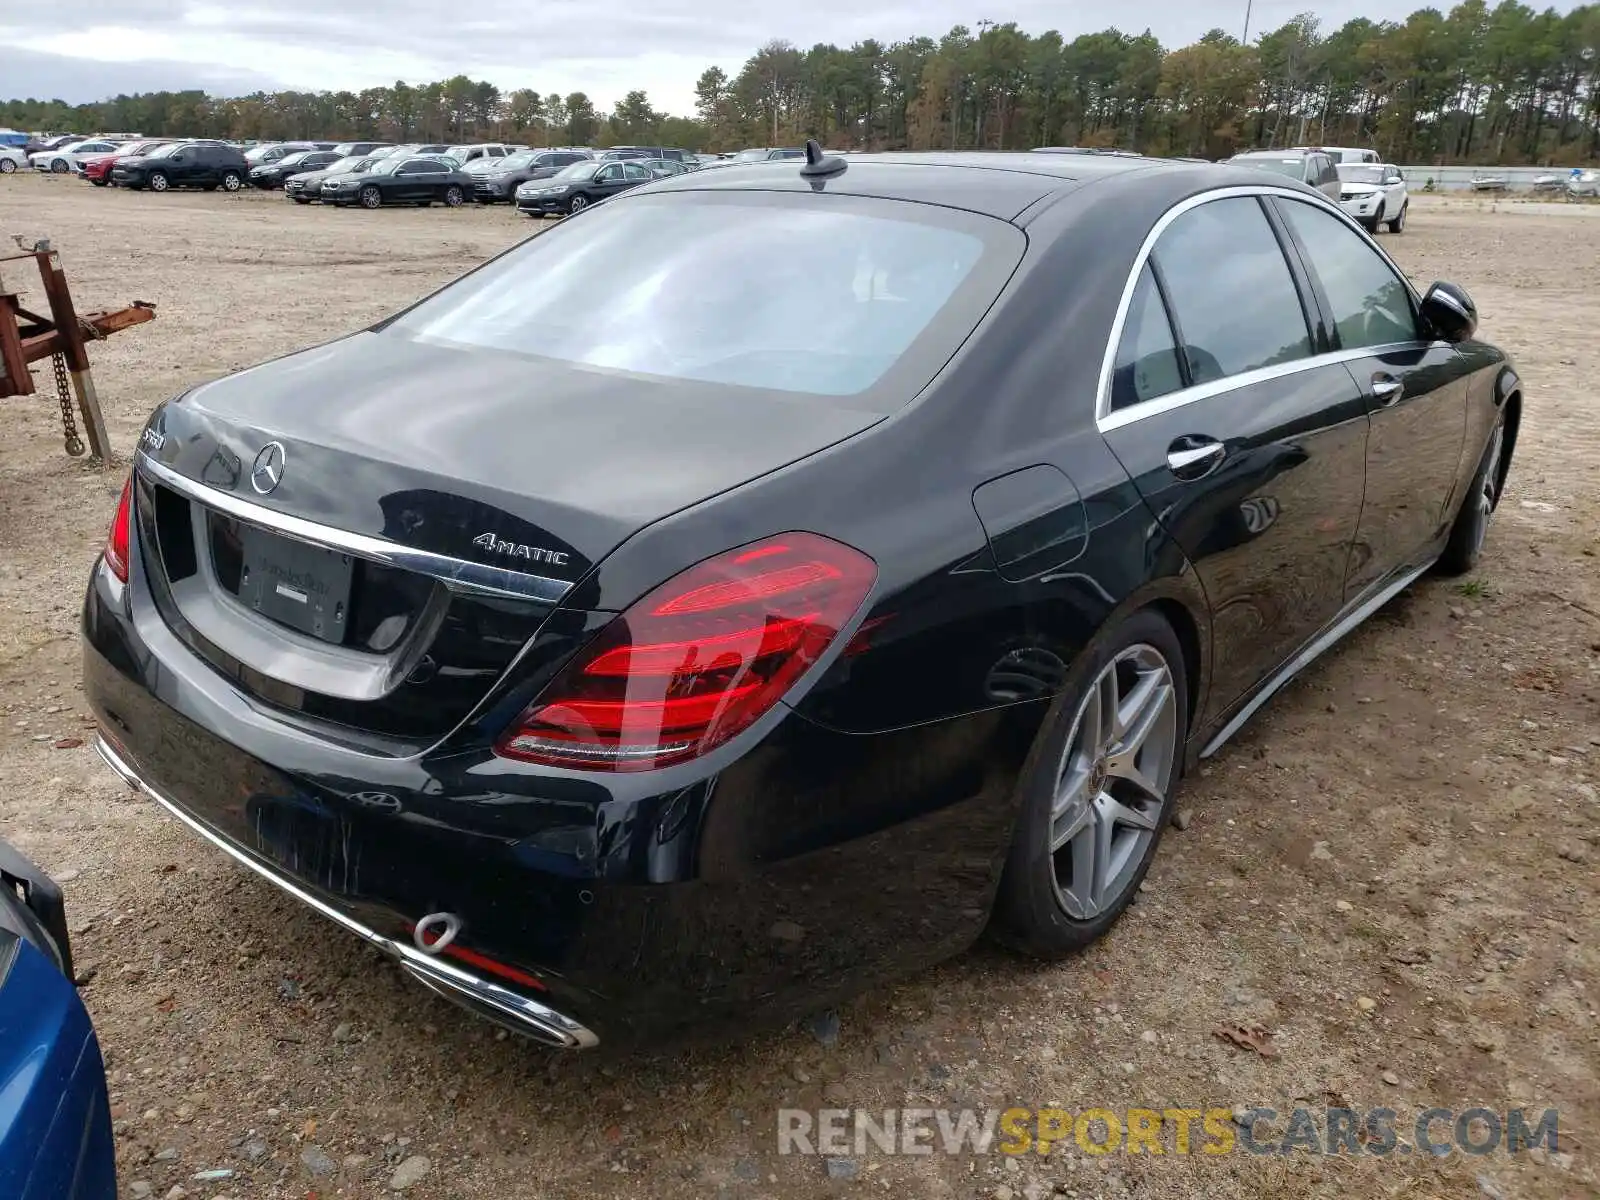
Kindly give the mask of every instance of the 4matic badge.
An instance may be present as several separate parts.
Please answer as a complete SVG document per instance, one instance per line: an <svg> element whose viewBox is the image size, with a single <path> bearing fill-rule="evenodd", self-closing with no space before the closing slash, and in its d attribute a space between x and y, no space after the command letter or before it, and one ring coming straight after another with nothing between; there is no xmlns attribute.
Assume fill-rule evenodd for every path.
<svg viewBox="0 0 1600 1200"><path fill-rule="evenodd" d="M472 539L473 544L497 555L560 566L567 565L569 553L505 540L490 531L481 534Z"/></svg>

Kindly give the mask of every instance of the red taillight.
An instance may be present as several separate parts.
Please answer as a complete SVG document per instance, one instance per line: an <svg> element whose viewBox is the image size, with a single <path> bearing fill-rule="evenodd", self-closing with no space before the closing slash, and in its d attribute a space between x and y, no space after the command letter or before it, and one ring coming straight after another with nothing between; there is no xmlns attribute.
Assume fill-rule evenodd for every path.
<svg viewBox="0 0 1600 1200"><path fill-rule="evenodd" d="M128 563L130 540L132 474L125 484L109 529L103 555L105 562L117 579L123 582L128 580Z"/></svg>
<svg viewBox="0 0 1600 1200"><path fill-rule="evenodd" d="M877 575L874 563L862 553L813 533L792 533L721 554L695 565L643 597L611 622L573 662L569 663L496 744L500 755L548 765L599 771L642 771L694 758L740 733L766 714L823 652L862 605Z"/></svg>

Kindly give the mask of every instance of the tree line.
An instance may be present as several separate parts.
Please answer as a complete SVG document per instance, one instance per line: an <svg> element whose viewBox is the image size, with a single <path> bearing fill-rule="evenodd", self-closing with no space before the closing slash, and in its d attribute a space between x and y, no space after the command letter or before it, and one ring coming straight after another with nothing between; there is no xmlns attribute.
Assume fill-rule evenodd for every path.
<svg viewBox="0 0 1600 1200"><path fill-rule="evenodd" d="M1222 157L1243 148L1315 143L1373 147L1390 162L1564 163L1600 158L1600 5L1540 12L1513 0L1465 0L1446 13L1424 7L1402 22L1355 19L1326 34L1310 13L1256 36L1215 29L1190 46L1168 50L1152 35L1108 30L1068 40L1053 30L1033 36L1010 22L957 26L941 37L799 48L779 40L761 47L734 77L712 66L697 80L694 117L658 112L643 91L632 91L605 113L585 94L511 90L461 75L434 83L327 92L284 91L220 98L197 91L144 93L78 106L29 99L0 102L0 123L24 129L135 131L150 135L270 139L318 138L461 142L499 140L538 145L665 144L698 151L795 143L812 136L837 149L1016 149L1055 144L1136 149L1147 153Z"/></svg>

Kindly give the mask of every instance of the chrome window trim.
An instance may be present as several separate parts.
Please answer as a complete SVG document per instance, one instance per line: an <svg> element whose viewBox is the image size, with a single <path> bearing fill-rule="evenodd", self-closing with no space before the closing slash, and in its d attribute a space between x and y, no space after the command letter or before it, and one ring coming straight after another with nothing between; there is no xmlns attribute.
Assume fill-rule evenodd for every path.
<svg viewBox="0 0 1600 1200"><path fill-rule="evenodd" d="M1111 391L1117 353L1140 275L1162 234L1180 216L1209 202L1238 197L1276 197L1300 202L1329 213L1360 235L1377 253L1402 282L1416 307L1422 300L1414 285L1389 255L1366 234L1365 230L1336 204L1321 196L1270 185L1232 185L1188 197L1163 213L1144 238L1127 277L1107 341L1098 381L1095 411L1096 427L1104 433L1145 417L1158 415L1206 398L1268 380L1332 364L1351 361L1402 348L1429 345L1421 340L1331 352L1228 376L1113 410L1111 406Z"/></svg>
<svg viewBox="0 0 1600 1200"><path fill-rule="evenodd" d="M501 568L401 545L388 540L343 530L273 510L189 478L159 464L141 449L136 456L136 468L187 498L242 520L294 539L435 578L452 591L554 603L559 602L573 586L573 582Z"/></svg>
<svg viewBox="0 0 1600 1200"><path fill-rule="evenodd" d="M1427 343L1413 341L1386 344L1333 352L1266 367L1209 381L1118 409L1097 420L1097 427L1103 434L1140 420L1162 414L1208 398L1268 381L1332 365L1351 362L1396 351L1426 347Z"/></svg>

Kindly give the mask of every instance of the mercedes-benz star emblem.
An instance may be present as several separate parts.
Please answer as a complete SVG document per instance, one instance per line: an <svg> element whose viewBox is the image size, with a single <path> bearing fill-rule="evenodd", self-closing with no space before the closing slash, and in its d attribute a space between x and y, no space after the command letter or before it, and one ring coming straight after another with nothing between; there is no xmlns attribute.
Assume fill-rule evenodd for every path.
<svg viewBox="0 0 1600 1200"><path fill-rule="evenodd" d="M286 457L286 451L281 443L274 441L265 445L255 458L250 477L251 486L260 494L266 495L275 490L282 478Z"/></svg>

